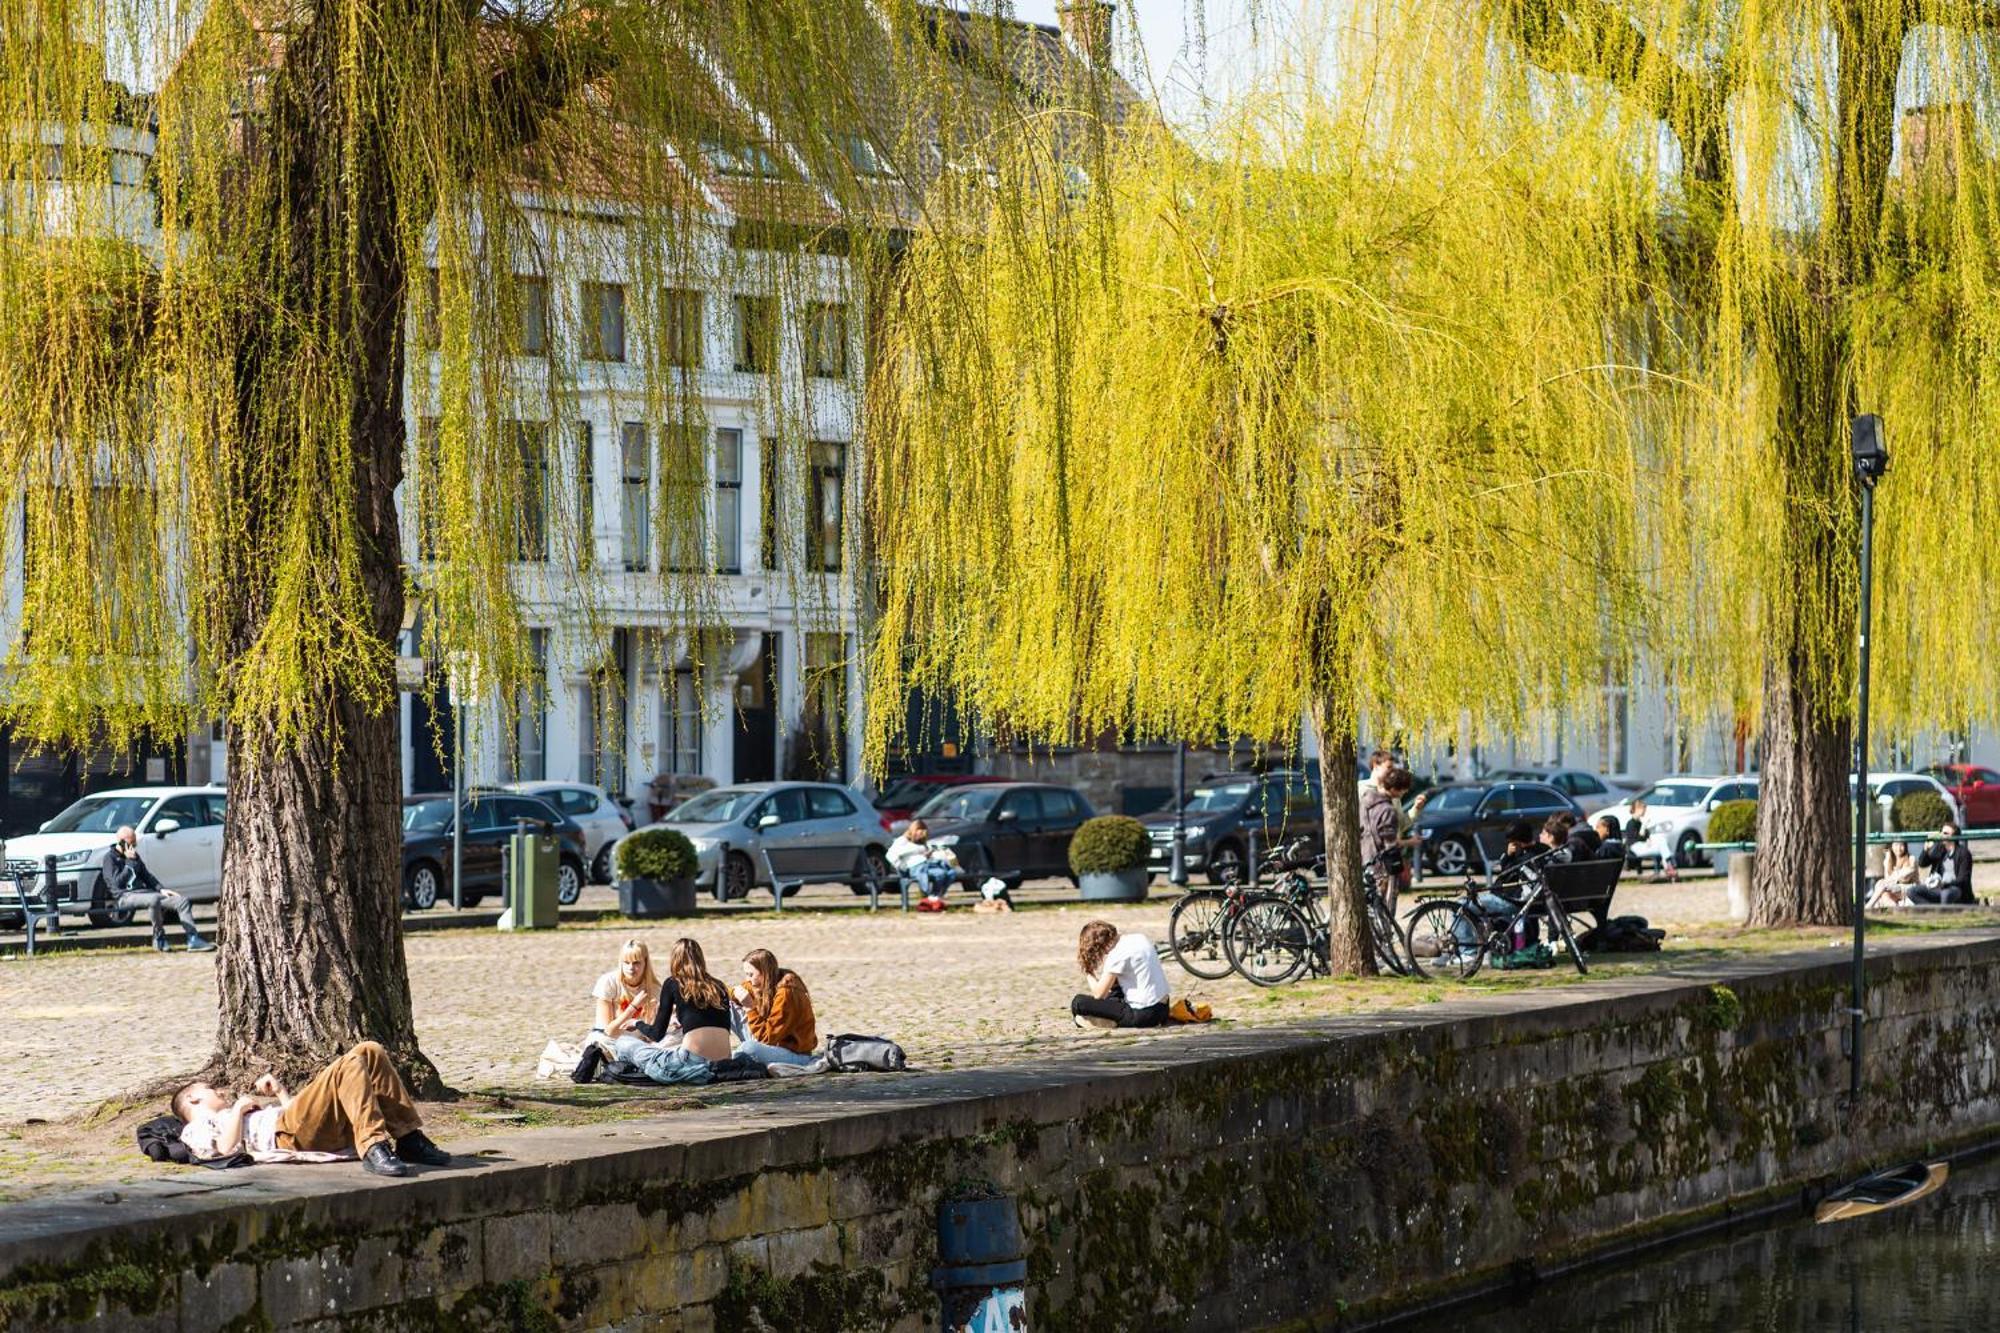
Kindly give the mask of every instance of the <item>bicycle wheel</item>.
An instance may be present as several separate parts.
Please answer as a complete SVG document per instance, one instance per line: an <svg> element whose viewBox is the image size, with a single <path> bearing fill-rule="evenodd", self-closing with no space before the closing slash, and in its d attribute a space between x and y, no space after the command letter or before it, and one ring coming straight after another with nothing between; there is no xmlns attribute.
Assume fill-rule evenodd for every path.
<svg viewBox="0 0 2000 1333"><path fill-rule="evenodd" d="M1223 948L1223 929L1230 902L1222 892L1196 891L1185 894L1172 909L1169 925L1169 942L1177 961L1190 975L1207 980L1219 980L1230 975L1232 965Z"/></svg>
<svg viewBox="0 0 2000 1333"><path fill-rule="evenodd" d="M1368 901L1368 924L1374 953L1379 966L1391 974L1399 976L1408 975L1410 970L1400 950L1401 940L1385 902L1378 896L1371 895Z"/></svg>
<svg viewBox="0 0 2000 1333"><path fill-rule="evenodd" d="M1308 965L1310 926L1302 914L1284 899L1264 897L1251 900L1235 915L1228 917L1224 928L1224 948L1233 968L1254 984L1270 987L1292 980Z"/></svg>
<svg viewBox="0 0 2000 1333"><path fill-rule="evenodd" d="M1479 942L1469 947L1461 941L1459 924L1464 916L1464 901L1447 899L1427 902L1408 915L1404 933L1405 948L1410 965L1418 976L1438 976L1467 981L1478 971L1484 960L1485 932L1477 921L1469 921L1470 931Z"/></svg>

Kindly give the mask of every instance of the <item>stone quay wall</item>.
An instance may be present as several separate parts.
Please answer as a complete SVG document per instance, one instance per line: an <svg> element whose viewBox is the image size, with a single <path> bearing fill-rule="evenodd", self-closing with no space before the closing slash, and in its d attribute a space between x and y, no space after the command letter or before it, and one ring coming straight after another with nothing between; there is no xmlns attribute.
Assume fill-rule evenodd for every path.
<svg viewBox="0 0 2000 1333"><path fill-rule="evenodd" d="M995 1186L1017 1198L1028 1243L1030 1327L1057 1330L1336 1327L1836 1183L1866 1168L1984 1141L2000 1124L2000 938L1889 940L1871 960L1866 1094L1857 1115L1846 1115L1845 958L1830 951L1473 998L1436 984L1414 1010L1274 1029L1230 1029L1079 1041L1075 1056L991 1071L792 1080L670 1115L579 1130L526 1130L467 1146L478 1165L382 1183L350 1167L195 1172L0 1209L0 1329L275 1329L921 1329L937 1326L935 1204L957 1190Z"/></svg>

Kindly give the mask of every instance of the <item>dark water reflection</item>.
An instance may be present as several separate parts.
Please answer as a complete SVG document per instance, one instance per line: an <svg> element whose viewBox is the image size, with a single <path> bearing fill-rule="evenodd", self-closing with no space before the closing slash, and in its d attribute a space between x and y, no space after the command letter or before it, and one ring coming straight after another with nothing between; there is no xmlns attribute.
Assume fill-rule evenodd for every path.
<svg viewBox="0 0 2000 1333"><path fill-rule="evenodd" d="M1520 1304L1498 1299L1399 1327L1421 1330L1492 1333L1722 1333L1826 1333L1891 1330L1901 1333L1993 1333L2000 1330L2000 1161L1957 1167L1942 1194L1889 1213L1819 1227L1808 1218L1660 1252L1545 1286Z"/></svg>

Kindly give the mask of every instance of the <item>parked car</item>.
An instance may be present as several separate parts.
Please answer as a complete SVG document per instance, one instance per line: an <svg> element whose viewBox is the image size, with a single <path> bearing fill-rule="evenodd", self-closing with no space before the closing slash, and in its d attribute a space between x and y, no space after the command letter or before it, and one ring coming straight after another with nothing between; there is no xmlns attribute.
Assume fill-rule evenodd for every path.
<svg viewBox="0 0 2000 1333"><path fill-rule="evenodd" d="M1231 878L1246 878L1250 832L1257 829L1260 849L1269 850L1305 836L1315 851L1324 844L1323 792L1314 773L1288 770L1261 774L1245 772L1228 773L1207 777L1190 791L1180 814L1185 822L1185 865L1188 872L1203 871L1211 883L1220 884ZM1167 810L1140 817L1149 837L1149 869L1162 874L1170 870L1175 811Z"/></svg>
<svg viewBox="0 0 2000 1333"><path fill-rule="evenodd" d="M223 787L182 787L117 788L83 797L40 826L38 833L8 839L4 845L5 872L10 879L43 874L45 857L55 856L60 901L87 904L96 890L101 859L121 826L131 825L139 834L141 858L163 886L200 903L219 897L223 825L227 796ZM131 913L101 910L88 913L92 925L127 924Z"/></svg>
<svg viewBox="0 0 2000 1333"><path fill-rule="evenodd" d="M505 789L535 796L575 822L584 834L585 862L593 883L610 883L613 879L610 853L612 845L636 825L626 806L599 787L587 784L549 781L529 781L506 784Z"/></svg>
<svg viewBox="0 0 2000 1333"><path fill-rule="evenodd" d="M954 847L964 868L975 883L988 874L1012 881L1051 877L1073 878L1068 862L1069 843L1077 828L1095 813L1083 795L1073 788L1044 784L990 781L979 784L954 787L935 795L915 812L928 826L932 844Z"/></svg>
<svg viewBox="0 0 2000 1333"><path fill-rule="evenodd" d="M1967 827L1982 827L2000 825L2000 772L1984 766L1964 763L1935 765L1923 770L1924 774L1938 781L1958 804Z"/></svg>
<svg viewBox="0 0 2000 1333"><path fill-rule="evenodd" d="M1541 768L1526 767L1493 770L1485 775L1488 781L1520 781L1545 783L1562 791L1591 813L1614 802L1628 800L1638 788L1608 779L1589 771L1565 768Z"/></svg>
<svg viewBox="0 0 2000 1333"><path fill-rule="evenodd" d="M1628 852L1644 855L1660 854L1684 869L1706 864L1709 859L1698 847L1707 840L1709 817L1717 806L1726 801L1757 799L1759 779L1754 775L1719 776L1707 775L1675 775L1661 778L1632 798L1596 813L1609 814L1622 824L1629 819L1632 801L1643 800L1647 806L1645 835L1635 844L1628 844Z"/></svg>
<svg viewBox="0 0 2000 1333"><path fill-rule="evenodd" d="M1524 820L1538 826L1552 814L1563 811L1581 818L1585 813L1576 800L1548 783L1506 781L1452 782L1434 788L1414 823L1414 829L1424 840L1419 857L1425 869L1448 878L1481 872L1504 854L1506 830Z"/></svg>
<svg viewBox="0 0 2000 1333"><path fill-rule="evenodd" d="M879 814L889 821L892 830L910 818L918 808L941 790L951 787L992 783L995 779L988 775L956 774L912 774L891 778L871 802Z"/></svg>
<svg viewBox="0 0 2000 1333"><path fill-rule="evenodd" d="M1954 823L1964 828L1964 812L1960 802L1945 785L1932 776L1913 772L1871 772L1868 777L1870 793L1880 808L1880 826L1884 831L1891 828L1889 815L1896 799L1911 792L1926 791L1937 795L1944 803ZM1850 794L1854 779L1849 775Z"/></svg>
<svg viewBox="0 0 2000 1333"><path fill-rule="evenodd" d="M558 903L569 906L577 901L586 878L585 839L580 825L537 797L501 790L474 790L465 797L466 822L462 842L463 877L462 904L468 907L503 889L502 850L522 822L552 831L558 839ZM422 911L451 898L451 869L453 861L453 796L446 793L408 796L403 807L403 886L405 907Z"/></svg>
<svg viewBox="0 0 2000 1333"><path fill-rule="evenodd" d="M856 850L877 875L887 876L888 823L858 792L828 783L766 782L719 787L695 796L645 828L673 828L690 837L698 856L697 888L713 889L720 874L726 899L746 898L753 886L770 886L765 859L778 876L847 884L857 893L867 892L867 882L857 876Z"/></svg>

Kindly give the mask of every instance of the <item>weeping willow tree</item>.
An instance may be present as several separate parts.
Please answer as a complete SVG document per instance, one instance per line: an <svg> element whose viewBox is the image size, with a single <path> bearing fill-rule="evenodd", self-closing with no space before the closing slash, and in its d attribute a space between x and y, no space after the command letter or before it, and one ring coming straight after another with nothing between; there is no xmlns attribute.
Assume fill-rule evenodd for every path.
<svg viewBox="0 0 2000 1333"><path fill-rule="evenodd" d="M1291 736L1309 714L1322 746L1335 970L1372 971L1362 929L1353 762L1361 719L1410 731L1519 730L1541 703L1582 713L1597 706L1605 666L1625 659L1641 616L1640 436L1651 414L1622 349L1632 337L1604 320L1628 263L1594 203L1589 168L1528 115L1489 114L1477 73L1438 60L1327 86L1306 71L1237 110L1196 146L1141 129L1105 145L1103 177L1082 193L1052 167L1045 141L1025 136L1009 162L1014 181L978 227L926 234L907 256L874 389L879 555L885 594L871 674L873 744L888 742L906 687L950 693L976 721L1056 743L1112 728L1138 736Z"/></svg>
<svg viewBox="0 0 2000 1333"><path fill-rule="evenodd" d="M467 663L491 696L511 697L532 670L521 611L533 599L568 607L558 629L596 641L611 579L647 586L660 636L701 658L712 641L714 590L697 555L646 577L600 569L588 502L571 483L589 448L569 443L580 398L595 394L619 418L669 423L636 447L664 482L653 517L656 550L702 549L700 343L745 298L730 393L762 413L766 484L795 495L832 388L801 363L845 359L864 329L860 282L919 211L921 186L1005 107L1005 79L974 86L963 71L1000 33L911 4L842 0L536 0L0 0L0 190L0 514L0 550L21 573L0 700L0 720L42 743L91 745L219 716L229 723L230 802L223 863L219 1072L307 1071L362 1036L383 1041L415 1085L437 1086L415 1035L400 927L398 716L392 666L407 610L420 610L427 657ZM830 606L853 594L825 551L796 594ZM773 540L798 545L803 502L771 504ZM843 301L852 317L807 324L794 314ZM615 311L608 283L634 295Z"/></svg>

